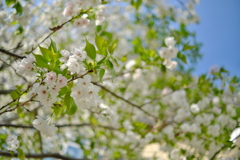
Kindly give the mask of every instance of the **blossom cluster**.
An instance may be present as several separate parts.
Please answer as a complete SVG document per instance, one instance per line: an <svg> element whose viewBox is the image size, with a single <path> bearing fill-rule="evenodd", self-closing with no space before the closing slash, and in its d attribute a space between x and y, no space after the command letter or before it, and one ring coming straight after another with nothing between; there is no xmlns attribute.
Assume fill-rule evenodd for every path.
<svg viewBox="0 0 240 160"><path fill-rule="evenodd" d="M18 141L17 136L11 134L11 135L8 136L6 140L6 142L8 146L8 150L12 151L16 150L19 146L19 139Z"/></svg>
<svg viewBox="0 0 240 160"><path fill-rule="evenodd" d="M41 117L37 116L37 120L36 118L32 123L35 128L41 132L41 134L45 136L46 137L51 137L55 135L57 130L57 129L58 128L53 125L49 125L50 121L50 117L49 116L46 120Z"/></svg>
<svg viewBox="0 0 240 160"><path fill-rule="evenodd" d="M96 8L98 9L96 12L96 25L102 24L100 23L104 21L106 15L104 14L105 8L104 10L104 6L101 5L101 0L87 0L89 1L83 0L79 0L77 1L72 1L67 3L65 8L63 12L63 15L67 17L72 16L76 13L77 13L81 10L86 10L92 7L92 8ZM83 14L79 19L75 20L74 25L77 26L85 28L86 27L89 25L90 21L87 17L89 16L87 14Z"/></svg>
<svg viewBox="0 0 240 160"><path fill-rule="evenodd" d="M78 79L74 87L72 88L71 97L73 97L74 100L78 107L85 109L90 108L93 106L97 106L101 101L101 99L98 94L99 90L99 87L96 86L91 83L91 76L89 75L85 75L82 79Z"/></svg>
<svg viewBox="0 0 240 160"><path fill-rule="evenodd" d="M166 67L167 68L171 70L175 69L177 67L177 63L178 62L171 60L177 56L178 50L175 46L174 48L176 41L175 42L174 37L169 37L165 38L165 43L167 47L162 47L159 51L160 56L165 59L163 63Z"/></svg>
<svg viewBox="0 0 240 160"><path fill-rule="evenodd" d="M62 74L57 75L56 73L51 71L46 74L46 78L44 79L44 83L35 83L32 88L32 89L28 94L28 96L29 98L34 97L36 96L36 100L40 101L40 102L44 107L48 108L52 106L54 102L56 102L58 94L61 88L67 85L67 78L63 76L62 75Z"/></svg>
<svg viewBox="0 0 240 160"><path fill-rule="evenodd" d="M205 151L204 145L209 146L212 152L207 155L210 157L223 145L218 144L214 139L226 133L229 133L236 127L237 123L235 119L236 115L236 111L233 105L229 104L225 106L221 106L225 101L221 102L219 97L214 97L212 98L206 97L196 103L190 105L187 100L187 93L183 90L179 90L181 91L176 91L169 95L163 98L163 103L168 106L175 107L176 112L174 116L171 117L172 123L163 128L163 132L159 134L162 136L165 135L167 136L169 140L173 140L177 138L176 134L179 134L178 138L184 138L188 135L192 135L190 139L184 141L184 144L188 145L194 148L200 153L204 153ZM232 134L230 141L236 142L236 137L239 136L239 129L235 129ZM208 137L208 141L199 140L198 138L199 136L204 137ZM205 132L202 131L205 130Z"/></svg>
<svg viewBox="0 0 240 160"><path fill-rule="evenodd" d="M31 54L30 54L25 57L27 58L23 58L21 62L20 62L16 71L19 75L27 75L29 76L33 74L34 73L33 68L34 70L34 66L33 64L35 61L35 59L33 55Z"/></svg>
<svg viewBox="0 0 240 160"><path fill-rule="evenodd" d="M62 50L61 53L62 57L60 59L61 63L62 61L63 63L61 66L62 70L63 69L67 67L68 67L68 69L71 73L72 74L83 74L85 71L85 69L83 65L83 61L86 57L86 50L85 52L83 47L79 49L75 48L72 53L67 50Z"/></svg>

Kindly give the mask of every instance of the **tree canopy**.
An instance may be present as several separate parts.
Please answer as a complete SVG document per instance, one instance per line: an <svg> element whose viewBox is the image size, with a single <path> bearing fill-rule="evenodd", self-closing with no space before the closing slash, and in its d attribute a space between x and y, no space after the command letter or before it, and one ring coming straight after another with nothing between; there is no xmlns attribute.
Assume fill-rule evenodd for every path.
<svg viewBox="0 0 240 160"><path fill-rule="evenodd" d="M229 76L229 72L224 68L213 68L207 73L197 77L192 75L197 61L202 57L201 50L201 43L196 40L196 34L188 29L188 25L198 23L199 18L195 11L195 6L200 2L196 0L71 0L67 1L59 0L48 1L20 0L5 0L0 3L0 133L0 159L11 159L15 157L21 160L28 159L42 159L46 160L57 159L75 160L80 159L151 159L193 160L212 159L230 160L239 158L239 138L240 133L239 122L240 107L239 76Z"/></svg>

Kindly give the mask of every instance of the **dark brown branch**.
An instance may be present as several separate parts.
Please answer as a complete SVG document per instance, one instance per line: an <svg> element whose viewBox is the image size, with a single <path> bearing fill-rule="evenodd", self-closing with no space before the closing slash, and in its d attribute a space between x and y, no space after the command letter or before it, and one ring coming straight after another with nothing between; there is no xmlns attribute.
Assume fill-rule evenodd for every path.
<svg viewBox="0 0 240 160"><path fill-rule="evenodd" d="M12 92L13 91L15 90L0 90L0 94L8 94Z"/></svg>
<svg viewBox="0 0 240 160"><path fill-rule="evenodd" d="M56 158L64 160L85 160L87 159L82 159L72 158L61 155L57 153L47 153L45 154L25 154L25 157L28 158L48 158L46 157L51 158ZM1 156L10 157L17 157L18 155L18 153L15 153L13 154L7 151L1 150L0 149L0 154Z"/></svg>
<svg viewBox="0 0 240 160"><path fill-rule="evenodd" d="M26 57L18 55L17 55L11 52L4 49L0 48L0 52L1 52L7 55L17 58L22 59Z"/></svg>
<svg viewBox="0 0 240 160"><path fill-rule="evenodd" d="M80 124L69 124L57 125L55 126L59 128L70 127L82 127L86 126L95 127L107 129L112 130L119 130L119 128L115 128L110 126L100 125L93 125L89 123L84 123ZM0 127L11 127L16 128L31 129L36 129L32 126L21 125L11 124L0 124Z"/></svg>
<svg viewBox="0 0 240 160"><path fill-rule="evenodd" d="M145 113L147 115L154 118L157 122L158 119L159 118L151 114L145 110L140 106L136 104L135 104L128 100L118 95L110 90L104 86L98 83L94 82L91 82L95 85L98 86L112 95L117 98L120 99L125 102L138 109Z"/></svg>
<svg viewBox="0 0 240 160"><path fill-rule="evenodd" d="M211 158L210 160L214 160L217 156L226 146L225 145L223 146L216 152L214 154Z"/></svg>

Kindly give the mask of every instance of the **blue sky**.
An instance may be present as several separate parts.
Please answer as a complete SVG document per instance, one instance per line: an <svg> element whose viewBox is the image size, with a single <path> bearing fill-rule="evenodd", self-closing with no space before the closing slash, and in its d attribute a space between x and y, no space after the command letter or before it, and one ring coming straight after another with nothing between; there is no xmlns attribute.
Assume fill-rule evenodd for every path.
<svg viewBox="0 0 240 160"><path fill-rule="evenodd" d="M203 59L199 61L194 72L194 75L199 75L205 73L207 73L212 66L216 65L220 67L223 66L230 71L231 75L236 75L240 76L240 49L239 51L240 43L240 0L201 0L199 5L196 7L196 11L200 18L200 24L192 25L188 28L191 30L196 31L198 41L203 43L202 50L201 48L201 53L203 53Z"/></svg>

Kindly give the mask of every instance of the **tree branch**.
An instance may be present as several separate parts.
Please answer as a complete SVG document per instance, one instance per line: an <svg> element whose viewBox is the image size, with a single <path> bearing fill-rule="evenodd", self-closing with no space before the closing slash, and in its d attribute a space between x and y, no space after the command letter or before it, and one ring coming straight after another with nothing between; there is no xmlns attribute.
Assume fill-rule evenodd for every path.
<svg viewBox="0 0 240 160"><path fill-rule="evenodd" d="M18 55L17 55L11 52L4 49L0 48L0 52L1 52L7 55L17 58L22 59L26 57Z"/></svg>
<svg viewBox="0 0 240 160"><path fill-rule="evenodd" d="M48 158L46 157L51 158L56 158L64 160L88 160L86 159L80 159L68 157L61 155L57 153L47 153L45 154L25 154L25 157L28 158ZM7 151L1 150L0 149L0 154L1 156L10 157L18 157L18 153L15 153L13 154Z"/></svg>
<svg viewBox="0 0 240 160"><path fill-rule="evenodd" d="M55 125L55 126L59 128L70 127L82 127L86 126L95 127L107 129L112 130L119 130L119 128L111 127L113 126L98 125L93 125L89 123L83 123L79 124L71 124ZM36 129L32 126L21 125L11 124L0 124L0 127L11 127L16 128L31 129Z"/></svg>
<svg viewBox="0 0 240 160"><path fill-rule="evenodd" d="M117 98L120 99L134 107L140 110L146 114L147 115L151 117L152 117L157 121L159 118L151 114L142 108L142 106L140 106L131 102L128 100L120 96L108 89L104 86L98 83L94 82L91 82L95 85L98 86L112 95Z"/></svg>
<svg viewBox="0 0 240 160"><path fill-rule="evenodd" d="M77 15L72 17L72 18L65 22L60 25L57 26L52 28L49 28L52 32L49 33L42 41L38 43L38 45L31 49L33 50L30 51L26 53L30 53L34 51L38 46L44 42L49 38L56 32L62 28L62 27L68 23L72 22L73 20L79 18L84 14L88 12L91 8L88 9L88 10L81 12Z"/></svg>
<svg viewBox="0 0 240 160"><path fill-rule="evenodd" d="M8 94L12 92L13 91L15 90L0 90L0 94Z"/></svg>

